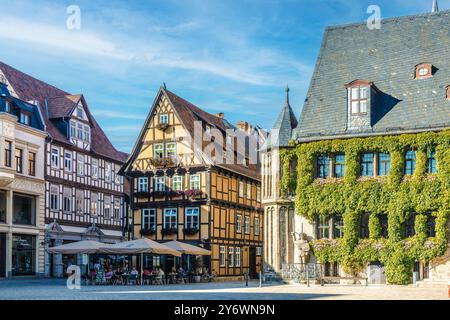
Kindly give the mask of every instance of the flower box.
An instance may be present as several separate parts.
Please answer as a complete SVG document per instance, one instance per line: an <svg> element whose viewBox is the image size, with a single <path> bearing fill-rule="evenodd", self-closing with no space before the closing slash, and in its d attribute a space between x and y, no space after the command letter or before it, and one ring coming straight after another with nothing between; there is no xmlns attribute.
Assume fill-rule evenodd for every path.
<svg viewBox="0 0 450 320"><path fill-rule="evenodd" d="M162 235L173 235L178 233L178 228L163 228L161 231Z"/></svg>
<svg viewBox="0 0 450 320"><path fill-rule="evenodd" d="M152 229L141 229L140 232L141 235L144 236L154 235L156 233L156 229L154 228L150 228Z"/></svg>
<svg viewBox="0 0 450 320"><path fill-rule="evenodd" d="M185 235L194 235L198 233L199 231L198 227L194 227L190 228L184 228L183 230Z"/></svg>
<svg viewBox="0 0 450 320"><path fill-rule="evenodd" d="M203 196L203 191L201 190L194 190L190 189L192 190L186 190L185 193L186 197L191 198L199 198Z"/></svg>

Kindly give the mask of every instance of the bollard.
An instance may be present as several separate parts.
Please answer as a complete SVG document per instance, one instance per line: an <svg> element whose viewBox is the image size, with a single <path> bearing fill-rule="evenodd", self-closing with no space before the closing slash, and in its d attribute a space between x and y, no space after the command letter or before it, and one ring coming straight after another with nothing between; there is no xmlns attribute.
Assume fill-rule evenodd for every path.
<svg viewBox="0 0 450 320"><path fill-rule="evenodd" d="M246 287L248 287L249 274L248 273L244 273L244 277L246 282Z"/></svg>
<svg viewBox="0 0 450 320"><path fill-rule="evenodd" d="M262 285L262 273L260 270L259 275L259 286L261 289Z"/></svg>

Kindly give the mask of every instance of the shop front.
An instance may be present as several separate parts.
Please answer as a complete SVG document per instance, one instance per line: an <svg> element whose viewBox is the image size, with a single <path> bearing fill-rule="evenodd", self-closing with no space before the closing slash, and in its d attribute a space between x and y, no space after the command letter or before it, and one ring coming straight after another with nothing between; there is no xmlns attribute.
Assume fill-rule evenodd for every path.
<svg viewBox="0 0 450 320"><path fill-rule="evenodd" d="M12 266L11 270L12 272L12 276L31 276L36 274L36 237L31 235L13 234L12 241Z"/></svg>
<svg viewBox="0 0 450 320"><path fill-rule="evenodd" d="M0 278L5 278L6 276L6 234L4 233L0 233Z"/></svg>

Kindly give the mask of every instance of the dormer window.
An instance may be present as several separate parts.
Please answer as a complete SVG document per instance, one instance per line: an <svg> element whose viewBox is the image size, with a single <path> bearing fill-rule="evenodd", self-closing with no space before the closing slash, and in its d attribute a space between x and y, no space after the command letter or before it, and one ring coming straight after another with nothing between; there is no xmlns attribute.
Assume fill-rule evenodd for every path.
<svg viewBox="0 0 450 320"><path fill-rule="evenodd" d="M84 119L84 115L82 106L78 106L77 109L76 113L78 118L83 119Z"/></svg>
<svg viewBox="0 0 450 320"><path fill-rule="evenodd" d="M26 113L22 112L20 114L20 120L19 118L20 123L27 125L30 125L30 115Z"/></svg>
<svg viewBox="0 0 450 320"><path fill-rule="evenodd" d="M10 111L10 102L9 101L5 101L5 112L9 113Z"/></svg>
<svg viewBox="0 0 450 320"><path fill-rule="evenodd" d="M365 114L367 113L368 94L367 93L368 89L367 87L355 86L357 87L353 87L350 89L351 95L351 111L352 115Z"/></svg>
<svg viewBox="0 0 450 320"><path fill-rule="evenodd" d="M432 71L433 73L433 68L432 64L428 63L424 63L416 66L415 77L417 79L422 79L429 78L433 76Z"/></svg>

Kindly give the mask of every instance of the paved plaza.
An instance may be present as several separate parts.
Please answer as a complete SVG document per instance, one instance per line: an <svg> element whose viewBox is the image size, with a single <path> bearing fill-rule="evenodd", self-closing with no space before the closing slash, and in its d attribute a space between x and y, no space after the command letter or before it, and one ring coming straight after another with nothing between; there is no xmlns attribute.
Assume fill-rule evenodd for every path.
<svg viewBox="0 0 450 320"><path fill-rule="evenodd" d="M250 282L247 288L243 282L210 283L198 284L155 286L82 286L80 290L69 290L64 280L0 280L0 300L14 300L18 299L35 300L223 300L304 300L327 299L374 300L390 299L448 300L447 287L433 288L421 288L410 286L339 286L334 285L324 286L286 285L280 284L264 285L261 289L258 282Z"/></svg>

